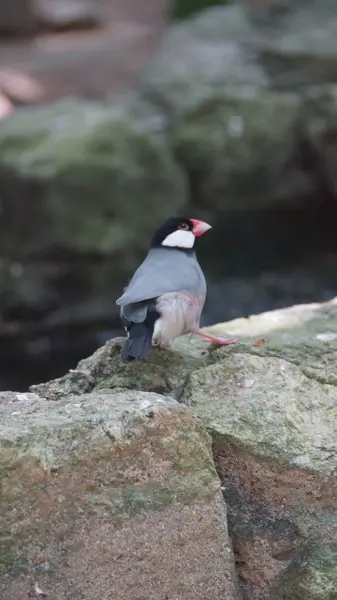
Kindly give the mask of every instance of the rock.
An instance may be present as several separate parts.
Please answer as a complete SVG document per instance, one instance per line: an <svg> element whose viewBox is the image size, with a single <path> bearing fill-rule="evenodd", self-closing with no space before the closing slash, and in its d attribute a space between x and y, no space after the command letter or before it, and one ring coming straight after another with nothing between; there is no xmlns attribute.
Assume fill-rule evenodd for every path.
<svg viewBox="0 0 337 600"><path fill-rule="evenodd" d="M155 51L163 31L167 24L169 0L143 0L141 5L120 0L31 0L30 7L34 2L34 16L40 28L35 36L9 44L0 40L0 87L14 103L17 108L25 105L50 103L63 98L110 99L111 95L135 88L140 75ZM0 15L13 11L15 18L20 14L17 7L28 4L27 0L14 0L9 5L6 1L1 2ZM78 28L86 28L79 36Z"/></svg>
<svg viewBox="0 0 337 600"><path fill-rule="evenodd" d="M332 599L337 586L337 572L333 567L337 562L337 520L336 516L337 480L337 433L336 420L337 402L335 368L337 356L337 338L336 333L337 299L330 303L292 308L210 328L215 334L241 335L241 343L235 348L214 352L212 364L194 370L185 386L181 401L191 405L194 415L201 419L213 437L215 461L223 483L224 495L228 506L229 528L233 542L241 583L248 599L282 598ZM246 348L250 335L262 335L265 339L264 345Z"/></svg>
<svg viewBox="0 0 337 600"><path fill-rule="evenodd" d="M328 302L294 306L286 309L275 310L258 315L253 315L248 319L239 319L223 324L219 324L208 329L214 335L225 335L238 337L244 343L249 343L253 338L265 339L265 343L249 350L254 354L284 359L297 366L308 378L312 378L323 384L335 385L337 381L335 374L335 361L337 357L337 302L335 298ZM235 350L242 348L239 344Z"/></svg>
<svg viewBox="0 0 337 600"><path fill-rule="evenodd" d="M296 94L278 93L254 89L249 90L242 87L221 92L214 91L210 97L199 102L193 109L182 112L174 127L173 140L180 161L198 184L195 188L196 202L205 209L213 209L221 220L221 214L241 210L247 211L257 209L270 208L283 204L294 203L297 193L300 200L306 187L306 181L296 170L291 160L296 144L296 125L299 118L301 106L299 98Z"/></svg>
<svg viewBox="0 0 337 600"><path fill-rule="evenodd" d="M35 0L35 9L38 21L41 27L52 29L56 29L85 28L97 26L99 24L101 16L97 10L92 0Z"/></svg>
<svg viewBox="0 0 337 600"><path fill-rule="evenodd" d="M313 0L306 2L268 2L257 5L249 0L243 2L246 9L245 13L252 27L255 37L255 47L259 54L261 62L274 85L278 87L290 88L306 86L335 81L335 75L337 55L337 44L336 40L337 26L335 7L333 0L327 0L323 3Z"/></svg>
<svg viewBox="0 0 337 600"><path fill-rule="evenodd" d="M336 559L337 553L336 540L328 544L323 544L318 542L314 543L305 550L299 558L298 563L293 565L293 569L286 573L286 575L280 586L274 592L274 598L277 600L282 600L286 597L293 598L311 598L315 600L325 599L332 600L336 597L336 586L337 576L336 567L337 563ZM300 577L297 576L300 572Z"/></svg>
<svg viewBox="0 0 337 600"><path fill-rule="evenodd" d="M102 308L105 302L110 314L118 314L113 299L117 297L132 269L137 266L139 255L147 250L150 237L160 221L169 215L183 209L186 201L185 175L175 161L161 129L161 114L151 115L151 119L135 119L121 104L110 105L96 102L82 102L69 100L46 107L23 109L2 122L0 137L0 167L2 218L0 249L7 287L2 291L9 307L13 304L52 308L56 319L55 308L61 309L59 315L62 321L62 304L70 311L76 306L77 315L97 297ZM64 281L72 281L71 290L64 296ZM24 285L28 269L30 286Z"/></svg>
<svg viewBox="0 0 337 600"><path fill-rule="evenodd" d="M157 394L131 391L86 394L49 403L34 394L5 393L0 396L0 431L2 483L0 532L3 543L0 555L0 592L3 599L25 600L29 594L44 593L62 600L71 597L76 600L113 596L120 600L174 598L189 600L219 599L238 600L231 548L226 527L226 513L211 453L211 440L201 424L190 415L187 408Z"/></svg>
<svg viewBox="0 0 337 600"><path fill-rule="evenodd" d="M254 48L259 36L241 5L207 9L186 23L172 27L164 38L161 50L144 77L142 87L144 94L164 110L171 118L172 140L179 161L190 175L193 199L197 206L214 212L219 220L223 211L246 210L299 203L309 188L307 178L296 165L297 130L301 109L301 98L297 92L284 93L269 89L271 81Z"/></svg>
<svg viewBox="0 0 337 600"><path fill-rule="evenodd" d="M202 100L206 100L231 86L241 85L266 88L270 81L253 54L244 47L236 35L225 35L232 30L232 24L244 35L249 24L244 21L244 13L237 7L227 7L219 9L214 8L204 12L185 23L171 27L164 37L159 51L142 79L142 88L145 94L165 106L170 115L179 116L184 110L196 108ZM219 13L223 14L226 27L221 36L214 34L213 28L208 29L210 18L215 24ZM206 21L205 30L202 26Z"/></svg>
<svg viewBox="0 0 337 600"><path fill-rule="evenodd" d="M312 181L317 188L321 182L321 188L323 188L326 196L334 207L336 203L337 191L336 168L337 152L336 137L334 131L334 125L336 121L337 109L337 87L334 83L318 86L312 86L303 96L303 105L301 113L301 126L311 161L306 167L311 171Z"/></svg>
<svg viewBox="0 0 337 600"><path fill-rule="evenodd" d="M34 11L33 0L12 0L9 2L0 2L0 33L8 35L30 35L36 32L37 26Z"/></svg>
<svg viewBox="0 0 337 600"><path fill-rule="evenodd" d="M171 396L178 400L182 393L188 373L203 360L202 351L190 344L184 344L177 348L179 353L168 353L155 348L153 349L150 360L146 361L146 369L144 369L144 361L135 361L126 366L120 362L120 354L125 338L117 338L109 341L95 352L92 356L80 361L77 367L62 377L49 382L31 386L31 391L49 400L56 400L71 394L76 395L88 392L119 388L151 391Z"/></svg>
<svg viewBox="0 0 337 600"><path fill-rule="evenodd" d="M313 126L310 119L302 119L303 94L312 92L312 86L334 81L337 54L335 6L330 2L318 5L316 0L307 3L269 2L257 3L245 2L205 10L185 23L174 26L166 33L161 50L143 80L144 93L167 111L173 121L173 142L179 159L190 175L193 197L198 206L215 210L219 219L223 210L250 209L307 204L311 194L323 195L324 177L319 179L319 185L310 170L316 170L316 163L324 159L325 147L332 143L325 139L322 145L323 156L315 153L313 169L309 166L305 174L301 160L301 145L300 124L304 125L304 133Z"/></svg>
<svg viewBox="0 0 337 600"><path fill-rule="evenodd" d="M243 448L249 448L249 452L254 455L277 460L290 468L303 467L327 477L334 476L336 464L336 452L335 387L305 376L300 368L283 359L266 356L248 356L244 353L236 352L206 367L202 367L192 373L181 400L196 407L193 412L217 435L227 440L235 441Z"/></svg>
<svg viewBox="0 0 337 600"><path fill-rule="evenodd" d="M203 42L224 43L229 41L237 43L246 54L254 57L255 64L269 84L278 89L299 89L303 87L335 81L337 50L336 38L337 22L333 0L328 0L323 3L313 0L304 3L300 1L295 2L271 1L255 3L250 0L243 0L230 6L213 7L203 11L190 22L190 31ZM245 76L240 78L240 83L246 83ZM242 69L240 76L245 73Z"/></svg>
<svg viewBox="0 0 337 600"><path fill-rule="evenodd" d="M185 199L185 181L180 169L175 163L160 131L152 131L153 121L140 123L132 120L121 105L108 105L92 102L74 102L69 100L46 107L25 109L4 121L1 129L0 146L2 167L9 173L6 183L10 193L10 175L22 184L33 180L39 190L41 198L37 206L41 211L41 222L49 224L48 231L37 223L34 236L28 232L25 247L26 252L46 251L55 245L64 245L64 248L107 253L120 251L131 241L143 249L147 247L149 235L158 221L170 210L176 211L183 206ZM151 194L147 178L148 169L152 172ZM18 234L15 230L9 233L7 227L7 236ZM3 202L4 210L8 210L5 196ZM164 205L167 201L170 206L167 210ZM137 206L141 206L141 210L136 214ZM12 211L21 209L19 204Z"/></svg>
<svg viewBox="0 0 337 600"><path fill-rule="evenodd" d="M245 600L265 600L302 599L302 592L307 600L332 600L337 586L336 572L337 524L336 512L337 484L337 401L335 368L337 357L337 297L330 302L292 307L217 325L207 330L217 335L238 336L237 346L207 349L201 338L185 336L176 341L171 352L154 352L150 360L127 367L119 364L120 340L112 340L63 379L32 388L36 392L49 398L62 398L62 392L75 400L84 392L81 376L85 377L86 391L109 394L130 387L160 392L188 405L193 417L203 422L213 441L213 454L228 509L228 521L242 593ZM256 338L263 338L260 345L251 345Z"/></svg>
<svg viewBox="0 0 337 600"><path fill-rule="evenodd" d="M62 29L66 27L89 27L97 24L98 20L98 13L91 0L15 0L9 3L7 2L1 2L0 13L0 32L5 34L18 35L29 35L36 34L39 28L43 28Z"/></svg>

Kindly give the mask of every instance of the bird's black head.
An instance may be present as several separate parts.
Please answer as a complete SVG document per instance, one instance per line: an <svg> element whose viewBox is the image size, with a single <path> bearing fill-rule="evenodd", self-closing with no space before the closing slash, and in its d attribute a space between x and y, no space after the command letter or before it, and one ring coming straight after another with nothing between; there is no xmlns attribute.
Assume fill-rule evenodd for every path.
<svg viewBox="0 0 337 600"><path fill-rule="evenodd" d="M151 247L166 247L177 248L183 250L192 250L195 242L195 238L200 236L212 227L205 222L194 219L190 219L183 217L170 217L157 229L152 239Z"/></svg>

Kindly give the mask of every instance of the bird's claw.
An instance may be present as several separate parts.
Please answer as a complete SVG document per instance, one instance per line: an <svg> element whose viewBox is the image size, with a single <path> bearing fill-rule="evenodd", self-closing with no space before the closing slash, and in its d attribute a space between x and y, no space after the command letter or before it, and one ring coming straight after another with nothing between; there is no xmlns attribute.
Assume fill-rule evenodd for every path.
<svg viewBox="0 0 337 600"><path fill-rule="evenodd" d="M222 345L230 345L238 343L236 339L220 337L219 340L219 344Z"/></svg>
<svg viewBox="0 0 337 600"><path fill-rule="evenodd" d="M220 345L232 345L237 343L237 340L235 339L230 338L218 337L219 338L209 339L204 339L203 341L205 342L212 343Z"/></svg>

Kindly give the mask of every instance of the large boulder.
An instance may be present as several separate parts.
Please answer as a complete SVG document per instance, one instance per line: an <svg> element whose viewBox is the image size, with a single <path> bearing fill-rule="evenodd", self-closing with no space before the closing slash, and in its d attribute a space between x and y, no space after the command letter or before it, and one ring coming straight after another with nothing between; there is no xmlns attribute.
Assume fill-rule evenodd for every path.
<svg viewBox="0 0 337 600"><path fill-rule="evenodd" d="M336 34L337 20L333 2L263 2L258 5L248 1L226 6L209 8L185 22L169 29L162 43L161 49L143 78L143 92L164 109L173 121L173 143L180 161L190 175L194 200L198 206L211 208L217 213L266 208L271 210L281 204L292 206L304 202L309 194L322 192L310 172L321 159L321 153L315 154L307 175L303 172L301 140L312 127L315 116L306 111L302 114L303 100L314 85L334 82L337 56ZM325 103L322 96L315 104L318 108ZM330 140L325 140L319 150L329 146ZM332 132L332 122L327 130Z"/></svg>
<svg viewBox="0 0 337 600"><path fill-rule="evenodd" d="M298 95L291 93L279 93L259 88L245 88L241 86L212 92L208 97L196 102L194 107L181 112L175 123L173 131L173 141L177 155L187 171L193 175L195 202L203 208L214 211L218 219L234 212L241 215L245 211L272 209L281 204L297 203L306 189L306 180L296 169L292 159L297 142L296 135L297 124L301 113L301 103Z"/></svg>
<svg viewBox="0 0 337 600"><path fill-rule="evenodd" d="M131 391L115 391L107 393L86 394L50 402L33 394L1 393L0 398L0 445L1 449L0 592L2 600L24 600L32 595L78 600L113 597L119 600L174 598L189 600L219 599L238 600L233 557L227 532L225 507L211 453L211 439L200 422L192 417L187 408L157 394Z"/></svg>
<svg viewBox="0 0 337 600"><path fill-rule="evenodd" d="M276 88L297 88L335 81L335 74L337 55L337 44L336 40L337 22L334 0L311 0L307 1L269 0L257 3L251 0L242 0L228 6L214 7L202 11L189 22L189 30L205 44L213 42L214 45L220 45L230 41L239 44L248 60L249 54L267 81ZM244 83L242 69L237 76Z"/></svg>
<svg viewBox="0 0 337 600"><path fill-rule="evenodd" d="M172 116L178 115L187 108L192 108L202 100L230 86L240 85L267 88L269 84L269 79L263 68L259 63L257 55L248 51L242 43L249 33L250 27L243 10L238 6L230 6L222 8L215 8L204 11L199 15L181 24L170 27L162 41L159 51L154 57L142 79L142 88L145 94L161 103ZM215 32L220 19L223 25Z"/></svg>
<svg viewBox="0 0 337 600"><path fill-rule="evenodd" d="M273 0L257 5L249 0L243 0L242 4L245 8L245 15L251 27L250 41L260 56L261 63L273 84L279 88L303 87L330 82L335 82L335 74L337 59L337 20L334 0L310 0L306 2L299 0L292 2L285 0ZM223 14L222 25L225 20Z"/></svg>
<svg viewBox="0 0 337 600"><path fill-rule="evenodd" d="M323 304L298 306L217 325L208 330L219 335L236 335L239 341L236 346L218 349L212 345L207 351L203 340L186 336L176 341L171 352L155 351L148 361L127 366L118 364L121 340L112 340L95 354L79 364L75 370L59 380L33 387L32 391L50 399L62 398L62 394L72 395L74 403L84 392L112 394L121 389L145 389L153 393L158 389L163 395L188 405L190 414L205 425L213 440L213 454L227 506L229 530L233 544L237 570L244 598L248 600L298 600L334 600L337 587L337 528L336 509L337 487L336 365L337 355L337 299Z"/></svg>
<svg viewBox="0 0 337 600"><path fill-rule="evenodd" d="M96 299L109 315L117 310L113 301L119 294L130 272L148 246L150 237L160 221L169 215L183 209L186 202L185 176L173 157L162 131L161 114L139 109L140 117L123 105L68 100L41 108L23 109L1 123L0 140L1 221L0 228L0 252L2 257L0 273L0 286L3 297L2 310L17 305L29 310L52 310L54 322L63 318L63 306L69 311L75 308L78 315L86 311Z"/></svg>

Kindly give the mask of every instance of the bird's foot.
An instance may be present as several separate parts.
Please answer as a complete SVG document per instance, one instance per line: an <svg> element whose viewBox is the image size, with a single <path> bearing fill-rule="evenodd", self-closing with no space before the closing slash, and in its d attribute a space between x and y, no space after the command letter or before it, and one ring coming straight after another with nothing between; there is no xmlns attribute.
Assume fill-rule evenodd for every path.
<svg viewBox="0 0 337 600"><path fill-rule="evenodd" d="M163 341L158 339L154 339L152 342L152 345L161 349L167 350L169 348L169 344L167 342L163 342Z"/></svg>
<svg viewBox="0 0 337 600"><path fill-rule="evenodd" d="M208 341L218 345L231 345L237 343L236 339L220 337L216 337L199 330L192 332L204 338L204 341Z"/></svg>

